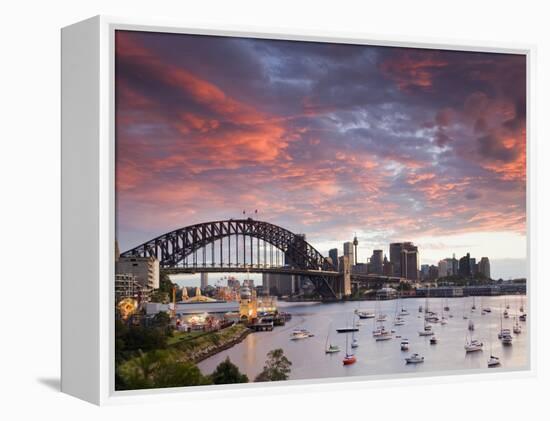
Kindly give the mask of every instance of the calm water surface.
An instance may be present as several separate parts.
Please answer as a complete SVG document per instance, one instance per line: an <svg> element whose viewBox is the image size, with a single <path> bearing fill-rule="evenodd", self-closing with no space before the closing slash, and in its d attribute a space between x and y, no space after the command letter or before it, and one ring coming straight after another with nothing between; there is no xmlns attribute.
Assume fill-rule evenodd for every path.
<svg viewBox="0 0 550 421"><path fill-rule="evenodd" d="M500 358L501 366L495 370L528 368L528 346L529 340L527 323L521 322L522 334L514 335L512 346L503 346L497 338L501 321L500 315L508 302L510 319L502 319L503 327L512 329L515 315L519 313L520 296L475 297L476 311L471 312L472 298L429 298L429 310L442 314L445 303L451 310L444 313L448 320L447 325L431 324L439 343L430 346L430 337L420 337L418 331L423 329L423 313L418 312L419 305L426 306L425 298L404 299L398 303L411 314L404 316L406 324L402 326L393 326L393 318L396 308L396 300L379 302L369 301L323 304L281 303L281 310L291 313L293 317L284 327L276 327L272 332L258 332L248 335L243 342L200 363L199 367L203 373L211 373L219 363L227 357L252 379L262 370L268 351L281 347L292 363L290 379L305 379L421 372L473 369L487 369L487 361L491 352ZM359 330L355 334L360 346L353 350L358 361L352 366L343 366L342 361L345 354L346 333L336 333L336 328L351 325L354 311L358 308L374 313L376 305L389 318L384 324L386 328L395 330L394 338L386 341L376 341L372 334L374 323L373 319L355 320L360 323ZM475 325L474 338L483 342L483 351L466 354L464 346L469 318L473 320ZM294 328L305 328L316 336L307 339L292 341L290 336ZM404 358L415 352L425 357L425 362L420 364L406 364ZM325 354L325 342L329 333L331 343L340 346L341 352L333 354ZM400 351L401 338L408 338L410 345L409 351ZM492 312L484 315L480 314L482 308L490 307ZM526 311L526 297L522 300ZM464 314L468 320L463 319ZM351 345L351 333L349 339Z"/></svg>

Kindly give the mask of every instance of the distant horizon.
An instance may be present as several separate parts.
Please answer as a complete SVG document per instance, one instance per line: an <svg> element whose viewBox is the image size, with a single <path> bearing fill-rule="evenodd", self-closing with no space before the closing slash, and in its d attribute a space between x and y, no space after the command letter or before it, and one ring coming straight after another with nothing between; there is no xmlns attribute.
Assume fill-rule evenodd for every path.
<svg viewBox="0 0 550 421"><path fill-rule="evenodd" d="M420 264L433 264L456 253L457 260L468 251L474 258L489 257L492 278L527 277L526 198L526 66L525 55L455 51L127 31L116 31L116 234L122 252L172 230L202 222L251 216L306 235L309 242L326 257L329 251L358 235L358 260L366 262L373 249L382 249L386 255L391 242L412 241L419 247Z"/></svg>

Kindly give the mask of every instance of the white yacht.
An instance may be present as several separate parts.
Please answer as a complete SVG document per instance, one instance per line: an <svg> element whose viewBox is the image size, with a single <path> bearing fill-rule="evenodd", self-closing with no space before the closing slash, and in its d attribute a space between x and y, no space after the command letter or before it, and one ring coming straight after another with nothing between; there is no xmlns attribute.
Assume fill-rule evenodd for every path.
<svg viewBox="0 0 550 421"><path fill-rule="evenodd" d="M403 351L407 351L409 348L409 343L408 339L402 339L400 346L400 349Z"/></svg>
<svg viewBox="0 0 550 421"><path fill-rule="evenodd" d="M467 340L465 345L464 347L467 353L471 352L482 351L483 343L475 339L470 339L470 341Z"/></svg>
<svg viewBox="0 0 550 421"><path fill-rule="evenodd" d="M373 313L368 312L364 311L357 311L357 314L360 319L366 319L375 318L375 314Z"/></svg>
<svg viewBox="0 0 550 421"><path fill-rule="evenodd" d="M491 355L488 361L488 367L496 367L500 365L500 360L498 357Z"/></svg>
<svg viewBox="0 0 550 421"><path fill-rule="evenodd" d="M405 358L406 363L409 364L409 363L413 364L420 363L424 362L424 357L416 353L414 353L409 357Z"/></svg>

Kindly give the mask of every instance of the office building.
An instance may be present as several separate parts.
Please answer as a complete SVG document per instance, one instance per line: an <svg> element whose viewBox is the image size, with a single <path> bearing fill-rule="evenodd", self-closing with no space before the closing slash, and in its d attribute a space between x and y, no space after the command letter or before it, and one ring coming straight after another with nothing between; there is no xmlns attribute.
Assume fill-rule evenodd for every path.
<svg viewBox="0 0 550 421"><path fill-rule="evenodd" d="M142 297L142 287L136 280L135 274L127 273L120 273L115 275L115 303L119 302L125 298L133 298L139 301L148 297Z"/></svg>
<svg viewBox="0 0 550 421"><path fill-rule="evenodd" d="M491 279L490 266L489 258L487 257L482 257L479 263L478 267L479 273L483 275L486 279Z"/></svg>
<svg viewBox="0 0 550 421"><path fill-rule="evenodd" d="M331 259L334 266L337 272L339 269L338 250L337 248L334 248L329 250L329 256Z"/></svg>
<svg viewBox="0 0 550 421"><path fill-rule="evenodd" d="M369 272L375 274L383 274L383 268L384 262L383 251L381 250L373 250L373 253L370 259L370 268Z"/></svg>
<svg viewBox="0 0 550 421"><path fill-rule="evenodd" d="M354 244L351 242L345 242L343 246L343 255L348 257L350 263L352 266L354 261L355 263L354 254Z"/></svg>
<svg viewBox="0 0 550 421"><path fill-rule="evenodd" d="M119 258L115 265L117 274L131 274L135 276L135 280L141 285L144 293L148 293L154 289L159 289L160 273L159 261L154 257L144 257L132 256L130 257L119 257Z"/></svg>
<svg viewBox="0 0 550 421"><path fill-rule="evenodd" d="M460 276L465 277L470 277L472 273L471 270L471 266L470 255L468 252L466 255L459 259L458 271Z"/></svg>
<svg viewBox="0 0 550 421"><path fill-rule="evenodd" d="M397 276L411 280L418 280L419 278L418 274L419 270L419 262L418 247L411 242L404 242L400 243L390 243L390 261L393 265L394 271L394 276Z"/></svg>

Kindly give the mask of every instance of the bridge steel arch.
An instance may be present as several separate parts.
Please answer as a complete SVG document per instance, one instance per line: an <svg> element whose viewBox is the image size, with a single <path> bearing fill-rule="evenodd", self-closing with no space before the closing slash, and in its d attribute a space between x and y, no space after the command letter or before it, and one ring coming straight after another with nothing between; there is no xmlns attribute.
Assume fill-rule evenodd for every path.
<svg viewBox="0 0 550 421"><path fill-rule="evenodd" d="M211 245L215 242L231 236L252 237L270 244L283 252L290 266L303 271L325 271L336 272L336 269L331 262L320 253L300 235L295 234L285 228L266 222L248 218L246 219L234 219L201 223L181 228L159 236L136 247L121 253L121 257L147 257L152 256L158 259L161 267L167 269L175 268L189 256L199 250ZM329 277L312 273L309 277L316 287L319 293L328 298L338 298L335 286L333 277ZM247 266L242 266L244 272Z"/></svg>

